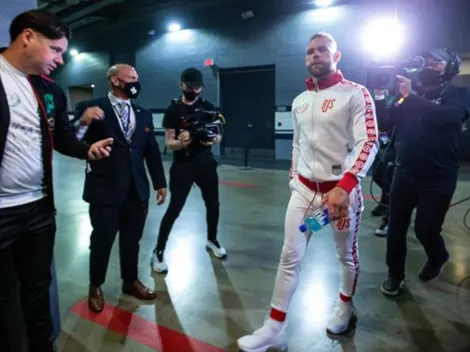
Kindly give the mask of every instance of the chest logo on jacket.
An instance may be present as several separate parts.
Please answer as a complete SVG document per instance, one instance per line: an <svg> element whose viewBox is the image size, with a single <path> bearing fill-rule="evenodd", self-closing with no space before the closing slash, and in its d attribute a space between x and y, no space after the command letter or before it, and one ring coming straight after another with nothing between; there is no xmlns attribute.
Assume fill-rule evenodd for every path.
<svg viewBox="0 0 470 352"><path fill-rule="evenodd" d="M333 108L335 103L336 99L325 99L322 104L321 111L324 113Z"/></svg>
<svg viewBox="0 0 470 352"><path fill-rule="evenodd" d="M309 105L308 103L304 103L304 104L299 106L295 108L294 112L296 113L294 114L299 114L304 113L307 109Z"/></svg>

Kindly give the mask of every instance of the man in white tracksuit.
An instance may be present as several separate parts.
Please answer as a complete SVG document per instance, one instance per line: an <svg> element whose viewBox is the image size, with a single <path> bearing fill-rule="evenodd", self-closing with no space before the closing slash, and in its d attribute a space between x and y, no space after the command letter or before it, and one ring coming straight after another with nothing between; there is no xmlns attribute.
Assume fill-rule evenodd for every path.
<svg viewBox="0 0 470 352"><path fill-rule="evenodd" d="M299 266L306 249L311 233L301 233L299 227L307 215L325 205L328 209L339 261L342 268L340 294L332 314L327 323L327 331L334 334L346 332L354 314L351 300L354 294L359 270L358 248L357 240L361 216L364 208L360 184L374 160L378 147L378 134L374 102L368 90L361 85L345 80L337 68L337 64L341 56L333 36L325 33L318 33L311 37L307 49L306 64L311 76L306 82L308 89L295 98L292 108L294 134L291 176L289 187L292 193L288 206L285 221L285 237L272 299L270 315L266 319L263 327L237 341L240 349L246 352L265 352L268 348L284 346L286 342L286 313L297 286L299 274Z"/></svg>

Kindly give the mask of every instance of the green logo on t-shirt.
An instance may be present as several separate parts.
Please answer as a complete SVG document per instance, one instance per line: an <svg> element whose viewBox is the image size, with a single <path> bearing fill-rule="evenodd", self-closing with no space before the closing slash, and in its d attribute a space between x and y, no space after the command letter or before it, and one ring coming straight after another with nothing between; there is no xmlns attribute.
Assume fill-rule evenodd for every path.
<svg viewBox="0 0 470 352"><path fill-rule="evenodd" d="M48 116L53 112L55 108L55 103L53 94L47 93L45 94L44 95L44 101L45 103L46 113Z"/></svg>

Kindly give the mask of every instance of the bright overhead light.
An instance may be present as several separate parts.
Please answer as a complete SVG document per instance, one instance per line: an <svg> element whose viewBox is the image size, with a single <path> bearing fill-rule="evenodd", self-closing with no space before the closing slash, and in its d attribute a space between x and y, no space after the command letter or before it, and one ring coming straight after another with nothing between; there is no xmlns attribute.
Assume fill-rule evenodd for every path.
<svg viewBox="0 0 470 352"><path fill-rule="evenodd" d="M403 25L395 18L374 18L366 23L361 32L361 37L363 45L374 58L392 58L403 46L406 36L406 31Z"/></svg>
<svg viewBox="0 0 470 352"><path fill-rule="evenodd" d="M181 30L181 26L180 25L176 23L173 23L169 25L168 30L171 32L176 32Z"/></svg>
<svg viewBox="0 0 470 352"><path fill-rule="evenodd" d="M96 86L93 84L91 84L91 88L94 88Z"/></svg>
<svg viewBox="0 0 470 352"><path fill-rule="evenodd" d="M315 0L314 2L316 6L324 8L330 6L333 2L333 0Z"/></svg>
<svg viewBox="0 0 470 352"><path fill-rule="evenodd" d="M70 55L73 56L75 56L79 54L78 50L74 49L71 49L70 51Z"/></svg>

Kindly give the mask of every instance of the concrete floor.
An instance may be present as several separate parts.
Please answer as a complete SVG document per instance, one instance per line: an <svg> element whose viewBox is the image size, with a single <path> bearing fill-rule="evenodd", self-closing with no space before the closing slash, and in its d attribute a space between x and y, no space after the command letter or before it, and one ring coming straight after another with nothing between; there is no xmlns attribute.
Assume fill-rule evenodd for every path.
<svg viewBox="0 0 470 352"><path fill-rule="evenodd" d="M283 241L283 221L288 200L287 171L257 169L245 172L234 166L220 166L220 179L226 183L220 186L221 202L220 241L228 249L228 260L221 261L210 256L204 248L206 235L204 207L198 188L193 190L171 235L166 256L169 267L168 275L151 274L149 263L161 218L167 204L160 208L153 202L141 244L140 259L140 277L143 282L156 290L157 300L147 305L121 293L117 240L113 250L106 283L103 287L108 305L101 315L90 314L86 307L90 226L87 204L81 200L84 175L84 163L57 155L55 159L55 178L58 212L58 233L55 252L59 286L62 321L62 333L56 342L60 351L73 352L146 351L185 352L237 351L236 339L260 326L269 309L274 280ZM386 276L385 255L385 240L373 234L381 219L370 217L370 211L376 204L368 199L360 233L361 274L355 299L358 316L356 329L344 337L332 341L325 333L325 323L338 293L339 269L329 228L324 230L311 240L302 268L301 281L290 310L288 333L290 352L329 351L470 351L470 278L470 233L463 225L463 216L470 202L451 208L444 227L444 235L452 257L439 280L426 285L417 281L417 273L425 261L424 251L410 232L407 274L409 293L394 300L385 298L380 291L380 284ZM455 200L467 197L470 192L470 181L460 181ZM366 180L363 193L368 196L370 180ZM469 172L464 172L462 178L468 180Z"/></svg>

